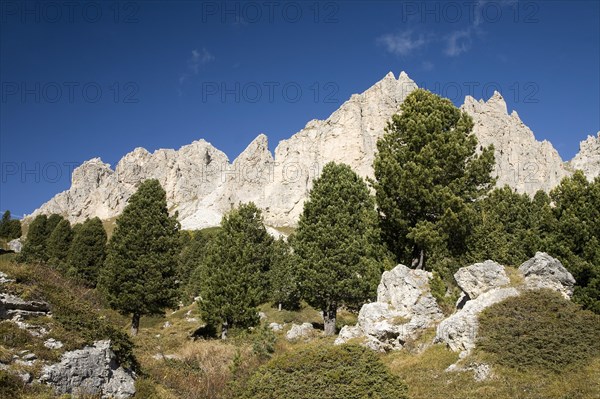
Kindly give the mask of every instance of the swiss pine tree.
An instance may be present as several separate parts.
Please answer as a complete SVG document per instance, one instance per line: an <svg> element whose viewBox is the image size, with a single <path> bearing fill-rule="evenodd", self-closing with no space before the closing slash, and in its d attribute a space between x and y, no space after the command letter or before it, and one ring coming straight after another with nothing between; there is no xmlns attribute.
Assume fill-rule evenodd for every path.
<svg viewBox="0 0 600 399"><path fill-rule="evenodd" d="M274 242L272 254L272 260L271 269L269 274L271 299L280 309L284 308L290 310L298 309L300 305L300 283L295 261L288 243L281 238Z"/></svg>
<svg viewBox="0 0 600 399"><path fill-rule="evenodd" d="M122 214L116 219L116 226L108 245L106 260L98 283L112 307L121 313L132 317L132 335L137 334L141 315L161 315L165 309L175 306L178 298L177 271L177 257L179 253L179 224L175 216L169 216L165 192L158 180L152 179L141 183L136 193L132 195Z"/></svg>
<svg viewBox="0 0 600 399"><path fill-rule="evenodd" d="M482 152L477 153L477 139L472 133L473 123L471 118L453 105L451 101L422 89L418 89L409 94L401 106L401 114L393 116L384 135L377 143L378 152L374 161L376 203L379 210L384 239L399 261L417 268L440 269L447 276L451 270L445 270L444 261L466 253L465 242L473 215L469 205L492 187L494 180L491 176L494 163L493 147L479 148Z"/></svg>
<svg viewBox="0 0 600 399"><path fill-rule="evenodd" d="M375 298L377 284L385 265L385 252L380 243L380 237L375 206L367 185L348 165L331 163L324 166L321 176L314 180L312 189L304 206L292 244L300 277L302 296L310 305L322 311L326 335L334 335L337 312L339 307L358 308L367 301Z"/></svg>
<svg viewBox="0 0 600 399"><path fill-rule="evenodd" d="M49 263L62 269L66 267L65 263L69 252L73 237L73 232L69 221L65 220L61 220L55 228L48 238L46 251L49 259Z"/></svg>
<svg viewBox="0 0 600 399"><path fill-rule="evenodd" d="M21 237L22 233L21 226L21 222L16 219L12 219L11 214L9 210L4 212L4 213L0 222L0 238L3 238L8 241Z"/></svg>
<svg viewBox="0 0 600 399"><path fill-rule="evenodd" d="M48 237L47 226L48 217L45 215L39 215L34 218L29 227L26 239L21 253L19 257L21 260L31 262L44 262L47 260L46 247L46 242Z"/></svg>
<svg viewBox="0 0 600 399"><path fill-rule="evenodd" d="M261 212L253 203L241 205L222 218L222 228L207 246L202 264L195 274L199 280L199 307L203 320L215 327L220 325L222 329L221 337L226 339L230 327L234 326L244 328L256 325L259 321L257 306L268 299L268 273L271 265L273 240L264 227Z"/></svg>
<svg viewBox="0 0 600 399"><path fill-rule="evenodd" d="M72 240L67 257L67 274L79 280L89 287L95 287L98 281L98 277L103 265L106 254L107 235L100 219L96 218L86 220L76 231Z"/></svg>

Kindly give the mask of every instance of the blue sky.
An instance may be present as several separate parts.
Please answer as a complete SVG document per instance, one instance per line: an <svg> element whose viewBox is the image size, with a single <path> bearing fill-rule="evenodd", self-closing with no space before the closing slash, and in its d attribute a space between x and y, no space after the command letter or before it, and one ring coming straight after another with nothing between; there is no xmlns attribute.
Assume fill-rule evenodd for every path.
<svg viewBox="0 0 600 399"><path fill-rule="evenodd" d="M289 137L314 118L324 119L354 93L362 92L391 71L397 76L403 70L421 86L446 96L460 106L467 94L487 99L495 89L502 92L510 110L515 109L539 140L550 140L566 161L576 154L579 141L600 130L600 3L596 1L442 1L295 1L121 1L51 2L1 0L0 5L0 180L0 210L10 209L16 216L30 212L57 193L69 188L71 168L97 156L114 166L123 155L140 145L151 151L160 148L177 148L202 137L234 159L260 132L268 135L273 150L279 140Z"/></svg>

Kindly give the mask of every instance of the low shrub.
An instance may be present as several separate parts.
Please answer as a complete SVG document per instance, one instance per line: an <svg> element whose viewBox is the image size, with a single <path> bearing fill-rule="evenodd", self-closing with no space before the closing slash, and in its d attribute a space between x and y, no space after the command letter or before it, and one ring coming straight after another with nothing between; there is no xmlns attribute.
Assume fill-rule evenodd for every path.
<svg viewBox="0 0 600 399"><path fill-rule="evenodd" d="M479 350L494 356L496 361L503 365L522 370L533 368L562 372L564 368L582 364L596 356L600 356L600 316L588 311L583 310L577 305L563 298L560 294L547 290L527 291L519 297L510 298L485 310L480 317L479 339L477 343Z"/></svg>
<svg viewBox="0 0 600 399"><path fill-rule="evenodd" d="M406 387L397 376L392 375L379 358L377 354L361 346L351 345L334 346L320 342L305 345L299 349L275 357L261 368L252 376L237 395L238 399L308 399L317 398L340 399L388 399L397 399L406 398Z"/></svg>

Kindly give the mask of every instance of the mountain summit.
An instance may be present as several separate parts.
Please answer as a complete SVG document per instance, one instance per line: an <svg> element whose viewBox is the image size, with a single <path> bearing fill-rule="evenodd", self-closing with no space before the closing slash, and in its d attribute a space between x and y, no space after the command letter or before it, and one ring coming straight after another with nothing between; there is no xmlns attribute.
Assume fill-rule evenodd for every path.
<svg viewBox="0 0 600 399"><path fill-rule="evenodd" d="M166 190L170 211L178 211L183 229L194 229L218 225L223 214L241 202L254 201L264 212L266 223L272 226L295 226L313 179L319 175L322 167L329 161L345 162L363 177L371 176L377 140L384 134L384 128L409 93L419 87L402 71L397 80L391 71L381 80L362 93L353 95L325 120L310 120L302 130L277 145L274 156L268 151L268 137L261 133L232 163L224 153L202 139L177 150L161 149L151 153L142 148L137 148L123 157L114 170L97 158L85 162L73 171L71 187L51 199L30 215L59 213L75 223L94 216L110 220L120 214L139 183L147 178L157 178ZM571 163L564 163L550 142L536 140L532 132L514 111L509 115L501 93L495 92L487 102L467 96L461 108L474 119L474 133L482 146L494 145L496 152L496 173L499 185L509 184L519 192L532 194L541 189L547 191L557 185L563 177L570 175L572 168L582 169L590 179L600 174L600 136L582 142L580 152Z"/></svg>

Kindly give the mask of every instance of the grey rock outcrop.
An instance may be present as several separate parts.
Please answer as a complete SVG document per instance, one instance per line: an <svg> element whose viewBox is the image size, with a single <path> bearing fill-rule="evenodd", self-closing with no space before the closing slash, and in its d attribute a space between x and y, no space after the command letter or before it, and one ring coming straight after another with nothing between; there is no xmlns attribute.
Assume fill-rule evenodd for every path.
<svg viewBox="0 0 600 399"><path fill-rule="evenodd" d="M520 295L516 288L497 288L479 295L476 299L465 302L464 307L440 323L437 328L435 342L445 342L452 351L468 353L475 347L476 339L479 326L478 319L479 314L487 308L508 298Z"/></svg>
<svg viewBox="0 0 600 399"><path fill-rule="evenodd" d="M592 180L600 175L600 132L598 132L596 137L590 135L588 138L580 143L580 150L573 159L569 163L570 167L574 169L582 170L588 179Z"/></svg>
<svg viewBox="0 0 600 399"><path fill-rule="evenodd" d="M497 263L490 260L459 269L454 275L455 280L462 291L468 295L469 299L475 299L482 294L492 289L508 285L510 281L507 276L504 267Z"/></svg>
<svg viewBox="0 0 600 399"><path fill-rule="evenodd" d="M560 292L567 300L572 297L575 283L575 279L567 270L560 261L543 252L537 252L535 256L521 265L519 270L525 278L525 284L528 289L538 289L545 288Z"/></svg>
<svg viewBox="0 0 600 399"><path fill-rule="evenodd" d="M399 264L393 269L383 273L377 292L377 302L364 304L359 313L358 322L355 326L347 326L343 327L335 343L342 344L353 338L363 338L364 344L374 350L383 351L401 349L407 340L416 338L422 331L441 319L443 315L430 291L429 284L432 274L422 270L415 270Z"/></svg>
<svg viewBox="0 0 600 399"><path fill-rule="evenodd" d="M132 397L135 393L135 381L133 373L118 365L115 354L110 348L110 341L95 341L94 346L90 346L63 354L60 363L43 367L40 381L52 385L58 394L80 394L99 395L103 398L109 398L122 399Z"/></svg>
<svg viewBox="0 0 600 399"><path fill-rule="evenodd" d="M466 301L462 307L449 317L443 320L437 327L435 342L445 342L451 350L461 352L461 357L465 356L475 347L479 326L478 317L483 310L508 298L520 295L525 290L550 289L560 292L567 300L571 297L575 281L573 277L562 265L559 261L544 253L538 252L535 256L521 265L518 270L524 279L523 283L514 287L506 287L509 283L504 267L494 262L488 261L459 269L455 275L457 281L461 289L465 290ZM486 284L474 283L474 279L481 279ZM489 271L485 270L488 265Z"/></svg>
<svg viewBox="0 0 600 399"><path fill-rule="evenodd" d="M18 238L12 240L7 243L9 249L14 252L16 253L20 253L22 250L23 245L20 238Z"/></svg>
<svg viewBox="0 0 600 399"><path fill-rule="evenodd" d="M472 362L465 366L455 363L448 367L445 371L448 372L464 372L473 371L473 377L476 382L480 382L485 381L493 377L493 373L490 365L485 363L476 363Z"/></svg>
<svg viewBox="0 0 600 399"><path fill-rule="evenodd" d="M304 323L300 325L294 323L290 329L286 334L286 339L290 341L309 338L314 332L315 329L311 323Z"/></svg>
<svg viewBox="0 0 600 399"><path fill-rule="evenodd" d="M9 319L16 318L20 319L47 315L50 310L48 303L41 301L28 301L16 296L6 293L0 293L0 319Z"/></svg>

